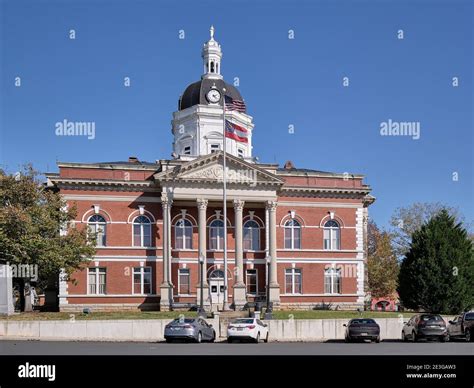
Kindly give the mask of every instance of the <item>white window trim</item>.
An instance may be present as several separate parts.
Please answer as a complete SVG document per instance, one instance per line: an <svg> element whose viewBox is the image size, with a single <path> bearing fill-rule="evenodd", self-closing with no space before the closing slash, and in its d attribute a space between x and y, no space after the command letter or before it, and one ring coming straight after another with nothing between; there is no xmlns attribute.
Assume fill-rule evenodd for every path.
<svg viewBox="0 0 474 388"><path fill-rule="evenodd" d="M99 295L106 295L107 285L107 271L106 267L91 267L87 268L87 295L94 295L92 296ZM91 293L90 290L90 284L89 279L90 271L94 269L95 275L96 293ZM104 288L106 292L105 293L101 293L99 292L100 288L99 277L100 272L99 269L104 269L105 271L105 279Z"/></svg>
<svg viewBox="0 0 474 388"><path fill-rule="evenodd" d="M293 225L290 226L285 223L284 228L284 239L283 244L284 242L284 248L288 250L301 250L302 244L302 229L301 224L297 221L299 225L300 226L296 227ZM289 248L286 247L286 241L285 237L286 229L290 229L291 231L291 237L290 241L291 243L291 247ZM300 233L300 235L299 239L300 243L298 248L295 248L295 238L294 231L295 229L299 229Z"/></svg>
<svg viewBox="0 0 474 388"><path fill-rule="evenodd" d="M342 295L342 275L340 274L340 270L339 270L335 268L329 268L324 270L324 291L325 295ZM341 292L335 292L335 284L336 286L335 278L339 278L339 280ZM329 277L330 281L330 291L332 292L326 292L326 277L328 277ZM326 276L329 271L330 275Z"/></svg>
<svg viewBox="0 0 474 388"><path fill-rule="evenodd" d="M323 230L323 250L328 251L340 251L341 249L341 227L325 227L324 225ZM339 234L339 237L337 241L338 245L337 247L333 247L333 235L337 230ZM330 231L329 232L329 248L325 248L325 240L326 240L324 235L326 230Z"/></svg>
<svg viewBox="0 0 474 388"><path fill-rule="evenodd" d="M223 245L221 248L220 243L221 238L219 235L216 239L217 244L217 248L211 248L212 243L211 232L212 229L221 229L222 231L222 239L224 239L224 226L217 227L215 226L211 226L212 223L217 220L212 220L209 224L208 229L209 229L208 233L209 241L209 251L223 251ZM225 221L220 220L223 222Z"/></svg>
<svg viewBox="0 0 474 388"><path fill-rule="evenodd" d="M152 223L149 217L145 215L139 215L145 217L149 220L149 224L142 224L144 223L139 224L134 221L140 216L135 217L132 223L132 246L135 247L148 248L152 248L153 244L153 232ZM144 226L147 225L150 229L150 246L144 245ZM135 225L140 225L140 245L135 245Z"/></svg>
<svg viewBox="0 0 474 388"><path fill-rule="evenodd" d="M246 269L246 287L247 295L253 297L258 295L259 293L258 273L258 269L256 268L252 268L254 269ZM255 294L247 292L248 288L248 281L247 283L248 275L248 271L255 271L256 287L256 292Z"/></svg>
<svg viewBox="0 0 474 388"><path fill-rule="evenodd" d="M258 249L254 250L255 249L247 249L243 248L243 251L246 252L257 252L261 250L261 234L262 227L256 221L252 220L246 220L243 225L243 234L242 238L243 246L245 245L244 243L245 237L244 239L245 233L245 226L249 221L253 221L257 224L257 228L250 228L253 229L257 229L258 231ZM253 240L252 238L252 242L253 244Z"/></svg>
<svg viewBox="0 0 474 388"><path fill-rule="evenodd" d="M303 286L302 273L302 269L300 268L286 268L285 271L285 294L290 295L303 295ZM299 271L300 277L301 288L301 292L295 292L295 279L296 271ZM291 290L292 292L288 294L286 291L287 289L287 271L291 271Z"/></svg>
<svg viewBox="0 0 474 388"><path fill-rule="evenodd" d="M179 251L192 251L193 249L193 239L194 227L192 222L185 218L180 218L174 223L175 233L175 247L172 249ZM191 245L188 249L187 247L181 248L177 248L176 244L177 240L177 233L178 229L181 229L182 231L183 244L185 247L186 243L185 234L184 232L185 228L191 228L191 236L190 243ZM182 220L187 221L191 224L190 226L182 227L178 227L176 226L179 221L181 221Z"/></svg>
<svg viewBox="0 0 474 388"><path fill-rule="evenodd" d="M148 266L144 266L142 267L133 267L132 270L132 295L149 295L153 294L153 279L152 268ZM144 293L144 280L145 268L148 268L150 272L150 293ZM136 270L139 269L140 275L140 293L135 293L134 287L135 283L134 285L135 270Z"/></svg>

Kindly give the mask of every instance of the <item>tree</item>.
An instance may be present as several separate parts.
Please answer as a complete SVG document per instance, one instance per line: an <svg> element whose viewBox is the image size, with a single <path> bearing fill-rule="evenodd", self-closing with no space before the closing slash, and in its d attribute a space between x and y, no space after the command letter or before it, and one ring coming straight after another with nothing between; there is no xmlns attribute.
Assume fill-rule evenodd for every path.
<svg viewBox="0 0 474 388"><path fill-rule="evenodd" d="M445 210L456 219L457 222L464 222L464 218L460 214L458 209L439 203L425 203L417 202L407 207L397 208L392 216L390 221L393 246L394 251L399 259L403 258L409 249L413 233L419 230L423 224L424 224L434 216Z"/></svg>
<svg viewBox="0 0 474 388"><path fill-rule="evenodd" d="M449 214L447 210L442 210L413 234L409 250L400 267L398 292L403 305L408 308L439 313L457 314L474 305L474 265L473 244L461 223L457 223L454 216Z"/></svg>
<svg viewBox="0 0 474 388"><path fill-rule="evenodd" d="M372 297L376 298L387 297L394 295L396 291L399 270L399 266L397 258L392 248L391 241L391 237L389 233L380 231L374 222L370 222L368 226L368 258L367 262L368 280L368 287Z"/></svg>
<svg viewBox="0 0 474 388"><path fill-rule="evenodd" d="M61 270L64 270L67 278L74 270L81 268L95 253L94 241L93 236L89 235L87 229L79 230L75 229L71 221L75 219L76 211L74 207L68 209L65 200L56 192L47 188L38 178L38 173L30 166L26 166L22 172L11 176L0 170L0 261L18 268L29 269L36 274L38 282L46 282L53 278L57 279ZM22 274L21 286L25 288L26 294L22 291L20 296L25 297L25 311L31 310L30 299L28 293L31 276ZM62 229L68 233L59 233Z"/></svg>

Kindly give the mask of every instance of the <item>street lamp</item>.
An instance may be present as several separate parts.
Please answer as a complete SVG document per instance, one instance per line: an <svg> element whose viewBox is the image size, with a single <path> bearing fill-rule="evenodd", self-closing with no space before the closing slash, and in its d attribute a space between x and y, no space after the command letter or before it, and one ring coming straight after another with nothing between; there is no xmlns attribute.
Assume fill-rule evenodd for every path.
<svg viewBox="0 0 474 388"><path fill-rule="evenodd" d="M204 309L203 304L203 299L204 295L203 291L204 281L204 273L203 269L204 265L204 258L201 254L199 257L200 275L200 305L198 311L198 315L203 317L207 317L207 315Z"/></svg>
<svg viewBox="0 0 474 388"><path fill-rule="evenodd" d="M270 301L270 283L271 275L270 277L271 265L271 259L270 255L267 254L266 258L265 256L265 260L267 267L267 274L266 301L266 309L264 319L266 320L268 319L272 319L272 311Z"/></svg>

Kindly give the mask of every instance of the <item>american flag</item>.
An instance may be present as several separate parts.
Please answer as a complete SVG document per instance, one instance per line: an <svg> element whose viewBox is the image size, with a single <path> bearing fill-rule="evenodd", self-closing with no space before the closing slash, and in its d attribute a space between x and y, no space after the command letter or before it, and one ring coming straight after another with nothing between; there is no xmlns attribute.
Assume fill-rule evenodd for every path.
<svg viewBox="0 0 474 388"><path fill-rule="evenodd" d="M229 96L225 95L225 102L226 110L232 111L236 111L245 113L246 109L246 105L245 105L244 101L236 100L233 99Z"/></svg>

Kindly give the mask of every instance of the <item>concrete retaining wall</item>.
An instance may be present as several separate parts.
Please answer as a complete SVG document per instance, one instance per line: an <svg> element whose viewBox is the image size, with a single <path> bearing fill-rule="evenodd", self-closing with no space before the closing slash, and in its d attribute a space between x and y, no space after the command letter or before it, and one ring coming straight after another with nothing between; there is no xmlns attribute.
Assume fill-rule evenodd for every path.
<svg viewBox="0 0 474 388"><path fill-rule="evenodd" d="M91 341L136 341L151 342L164 340L164 326L171 321L170 319L162 320L116 320L64 321L24 321L0 320L0 339L64 340ZM294 319L292 320L274 320L266 321L269 326L269 340L274 341L316 341L339 340L344 339L345 326L342 325L347 323L349 319L314 319L302 320ZM399 318L382 318L376 320L381 329L381 339L400 339L404 320ZM219 320L215 318L206 320L216 329L218 337L220 330L221 340L225 338L227 328L219 326Z"/></svg>

